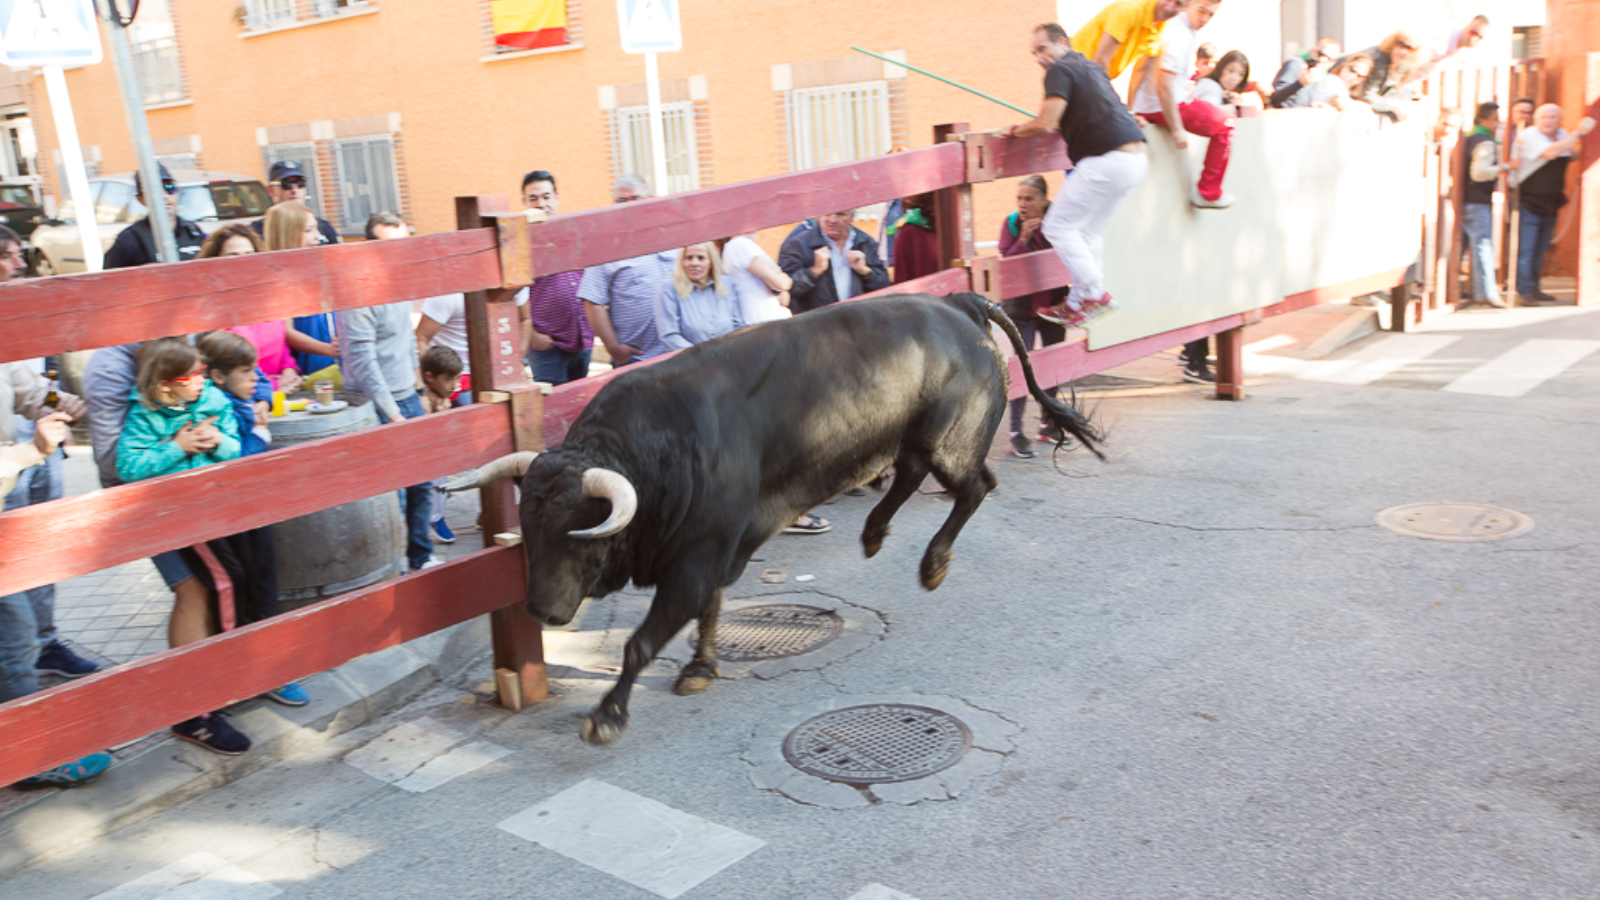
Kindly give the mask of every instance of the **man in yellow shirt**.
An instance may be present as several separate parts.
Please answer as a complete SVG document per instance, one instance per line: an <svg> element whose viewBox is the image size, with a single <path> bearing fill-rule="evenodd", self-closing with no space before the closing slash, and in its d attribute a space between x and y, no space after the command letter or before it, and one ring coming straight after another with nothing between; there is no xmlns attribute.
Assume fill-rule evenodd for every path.
<svg viewBox="0 0 1600 900"><path fill-rule="evenodd" d="M1116 79L1134 62L1160 55L1162 25L1183 10L1189 0L1113 0L1077 32L1071 39L1072 49L1099 65L1111 79ZM1135 73L1134 78L1137 83L1143 70L1142 65ZM1131 85L1130 96L1139 86Z"/></svg>

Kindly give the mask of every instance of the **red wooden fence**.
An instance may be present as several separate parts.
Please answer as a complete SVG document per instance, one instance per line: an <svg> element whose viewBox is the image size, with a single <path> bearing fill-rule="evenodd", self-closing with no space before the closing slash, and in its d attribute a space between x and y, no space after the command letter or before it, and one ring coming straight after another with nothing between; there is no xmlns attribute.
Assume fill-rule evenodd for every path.
<svg viewBox="0 0 1600 900"><path fill-rule="evenodd" d="M902 154L568 215L533 225L496 197L461 198L457 233L43 279L0 286L0 362L458 291L466 292L475 390L484 402L462 410L335 437L175 475L0 514L0 594L12 593L470 468L505 453L556 444L608 376L578 381L544 395L525 379L502 330L515 314L507 290L531 278L803 219L818 213L940 190L942 241L953 268L883 292L975 290L995 300L1064 285L1066 273L1048 252L1006 259L978 258L972 247L971 183L1064 168L1066 157L1054 136L1023 140L964 134L964 126L944 126L948 142ZM520 550L492 546L462 559L1 705L0 785L412 638L488 613L494 625L495 666L515 671L522 701L542 699L545 681L538 624L520 607L525 574ZM1270 307L1091 352L1079 341L1032 354L1043 383L1062 382L1209 334L1219 334L1219 397L1241 397L1240 336L1245 323L1318 301L1314 291ZM503 483L483 491L485 544L516 525L513 488ZM1395 284L1399 273L1375 273L1372 278L1337 288L1350 294Z"/></svg>

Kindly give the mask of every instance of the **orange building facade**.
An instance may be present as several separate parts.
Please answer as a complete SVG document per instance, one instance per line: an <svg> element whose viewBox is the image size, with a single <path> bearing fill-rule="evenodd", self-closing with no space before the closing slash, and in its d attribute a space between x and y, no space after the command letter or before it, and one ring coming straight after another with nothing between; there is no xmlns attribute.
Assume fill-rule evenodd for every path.
<svg viewBox="0 0 1600 900"><path fill-rule="evenodd" d="M148 0L132 32L156 154L169 164L261 176L274 159L293 158L315 165L314 205L345 234L353 236L373 209L396 208L424 234L454 229L454 197L471 194L518 194L522 173L541 168L557 174L564 212L605 204L615 175L632 170L649 177L643 57L621 52L617 7L611 0L567 0L566 44L528 50L495 47L488 0ZM672 192L723 184L884 153L893 145L926 146L936 123L969 122L977 129L996 128L1024 118L995 104L848 49L855 43L1035 109L1041 96L1042 73L1027 53L1030 26L1054 18L1053 0L1009 0L981 8L949 0L910 5L869 0L747 4L720 0L695 0L682 6L683 50L659 56ZM136 164L107 51L107 62L66 73L84 153L94 173L130 172ZM45 194L64 195L55 132L41 77L31 84L38 167ZM1010 185L984 185L979 191L979 240L992 240L1012 205Z"/></svg>

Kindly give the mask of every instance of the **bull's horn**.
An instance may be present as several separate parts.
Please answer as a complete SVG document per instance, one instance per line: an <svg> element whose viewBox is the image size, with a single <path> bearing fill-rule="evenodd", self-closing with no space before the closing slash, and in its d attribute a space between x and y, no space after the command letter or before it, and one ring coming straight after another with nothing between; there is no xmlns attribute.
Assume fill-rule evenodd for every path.
<svg viewBox="0 0 1600 900"><path fill-rule="evenodd" d="M593 539L607 537L619 532L628 525L636 512L638 503L637 492L626 477L614 471L602 468L589 468L583 474L582 489L585 496L610 500L612 507L610 515L605 522L593 528L568 532L572 538Z"/></svg>
<svg viewBox="0 0 1600 900"><path fill-rule="evenodd" d="M450 481L445 487L445 491L453 493L478 488L503 478L513 478L520 479L528 470L539 453L525 451L511 454L497 459L458 479Z"/></svg>

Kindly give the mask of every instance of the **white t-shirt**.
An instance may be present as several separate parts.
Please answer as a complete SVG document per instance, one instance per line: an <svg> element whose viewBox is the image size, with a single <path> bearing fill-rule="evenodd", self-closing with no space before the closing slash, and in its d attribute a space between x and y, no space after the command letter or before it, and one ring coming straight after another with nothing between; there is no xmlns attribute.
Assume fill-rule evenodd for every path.
<svg viewBox="0 0 1600 900"><path fill-rule="evenodd" d="M463 365L463 374L470 374L464 294L454 293L427 298L422 302L421 315L439 324L439 328L428 346L439 345L449 348L459 356ZM527 291L517 292L516 302L519 307L527 303Z"/></svg>
<svg viewBox="0 0 1600 900"><path fill-rule="evenodd" d="M749 237L737 236L727 242L722 252L724 274L739 300L742 319L747 325L791 317L791 312L778 303L776 295L762 279L750 271L750 266L755 259L764 258L770 262L771 258L762 247Z"/></svg>
<svg viewBox="0 0 1600 900"><path fill-rule="evenodd" d="M1519 130L1515 142L1516 158L1520 160L1519 168L1511 174L1511 180L1514 185L1520 184L1532 175L1548 161L1542 158L1541 154L1553 144L1566 139L1569 135L1565 129L1558 128L1555 138L1548 137L1535 127L1530 126ZM1569 151L1561 156L1572 156Z"/></svg>
<svg viewBox="0 0 1600 900"><path fill-rule="evenodd" d="M1199 39L1198 32L1191 27L1187 12L1181 12L1165 23L1161 36L1162 50L1157 62L1158 68L1168 73L1168 77L1175 80L1175 93L1181 103L1185 99L1195 68L1195 52ZM1155 72L1151 72L1141 83L1131 108L1135 114L1146 114L1162 111Z"/></svg>

